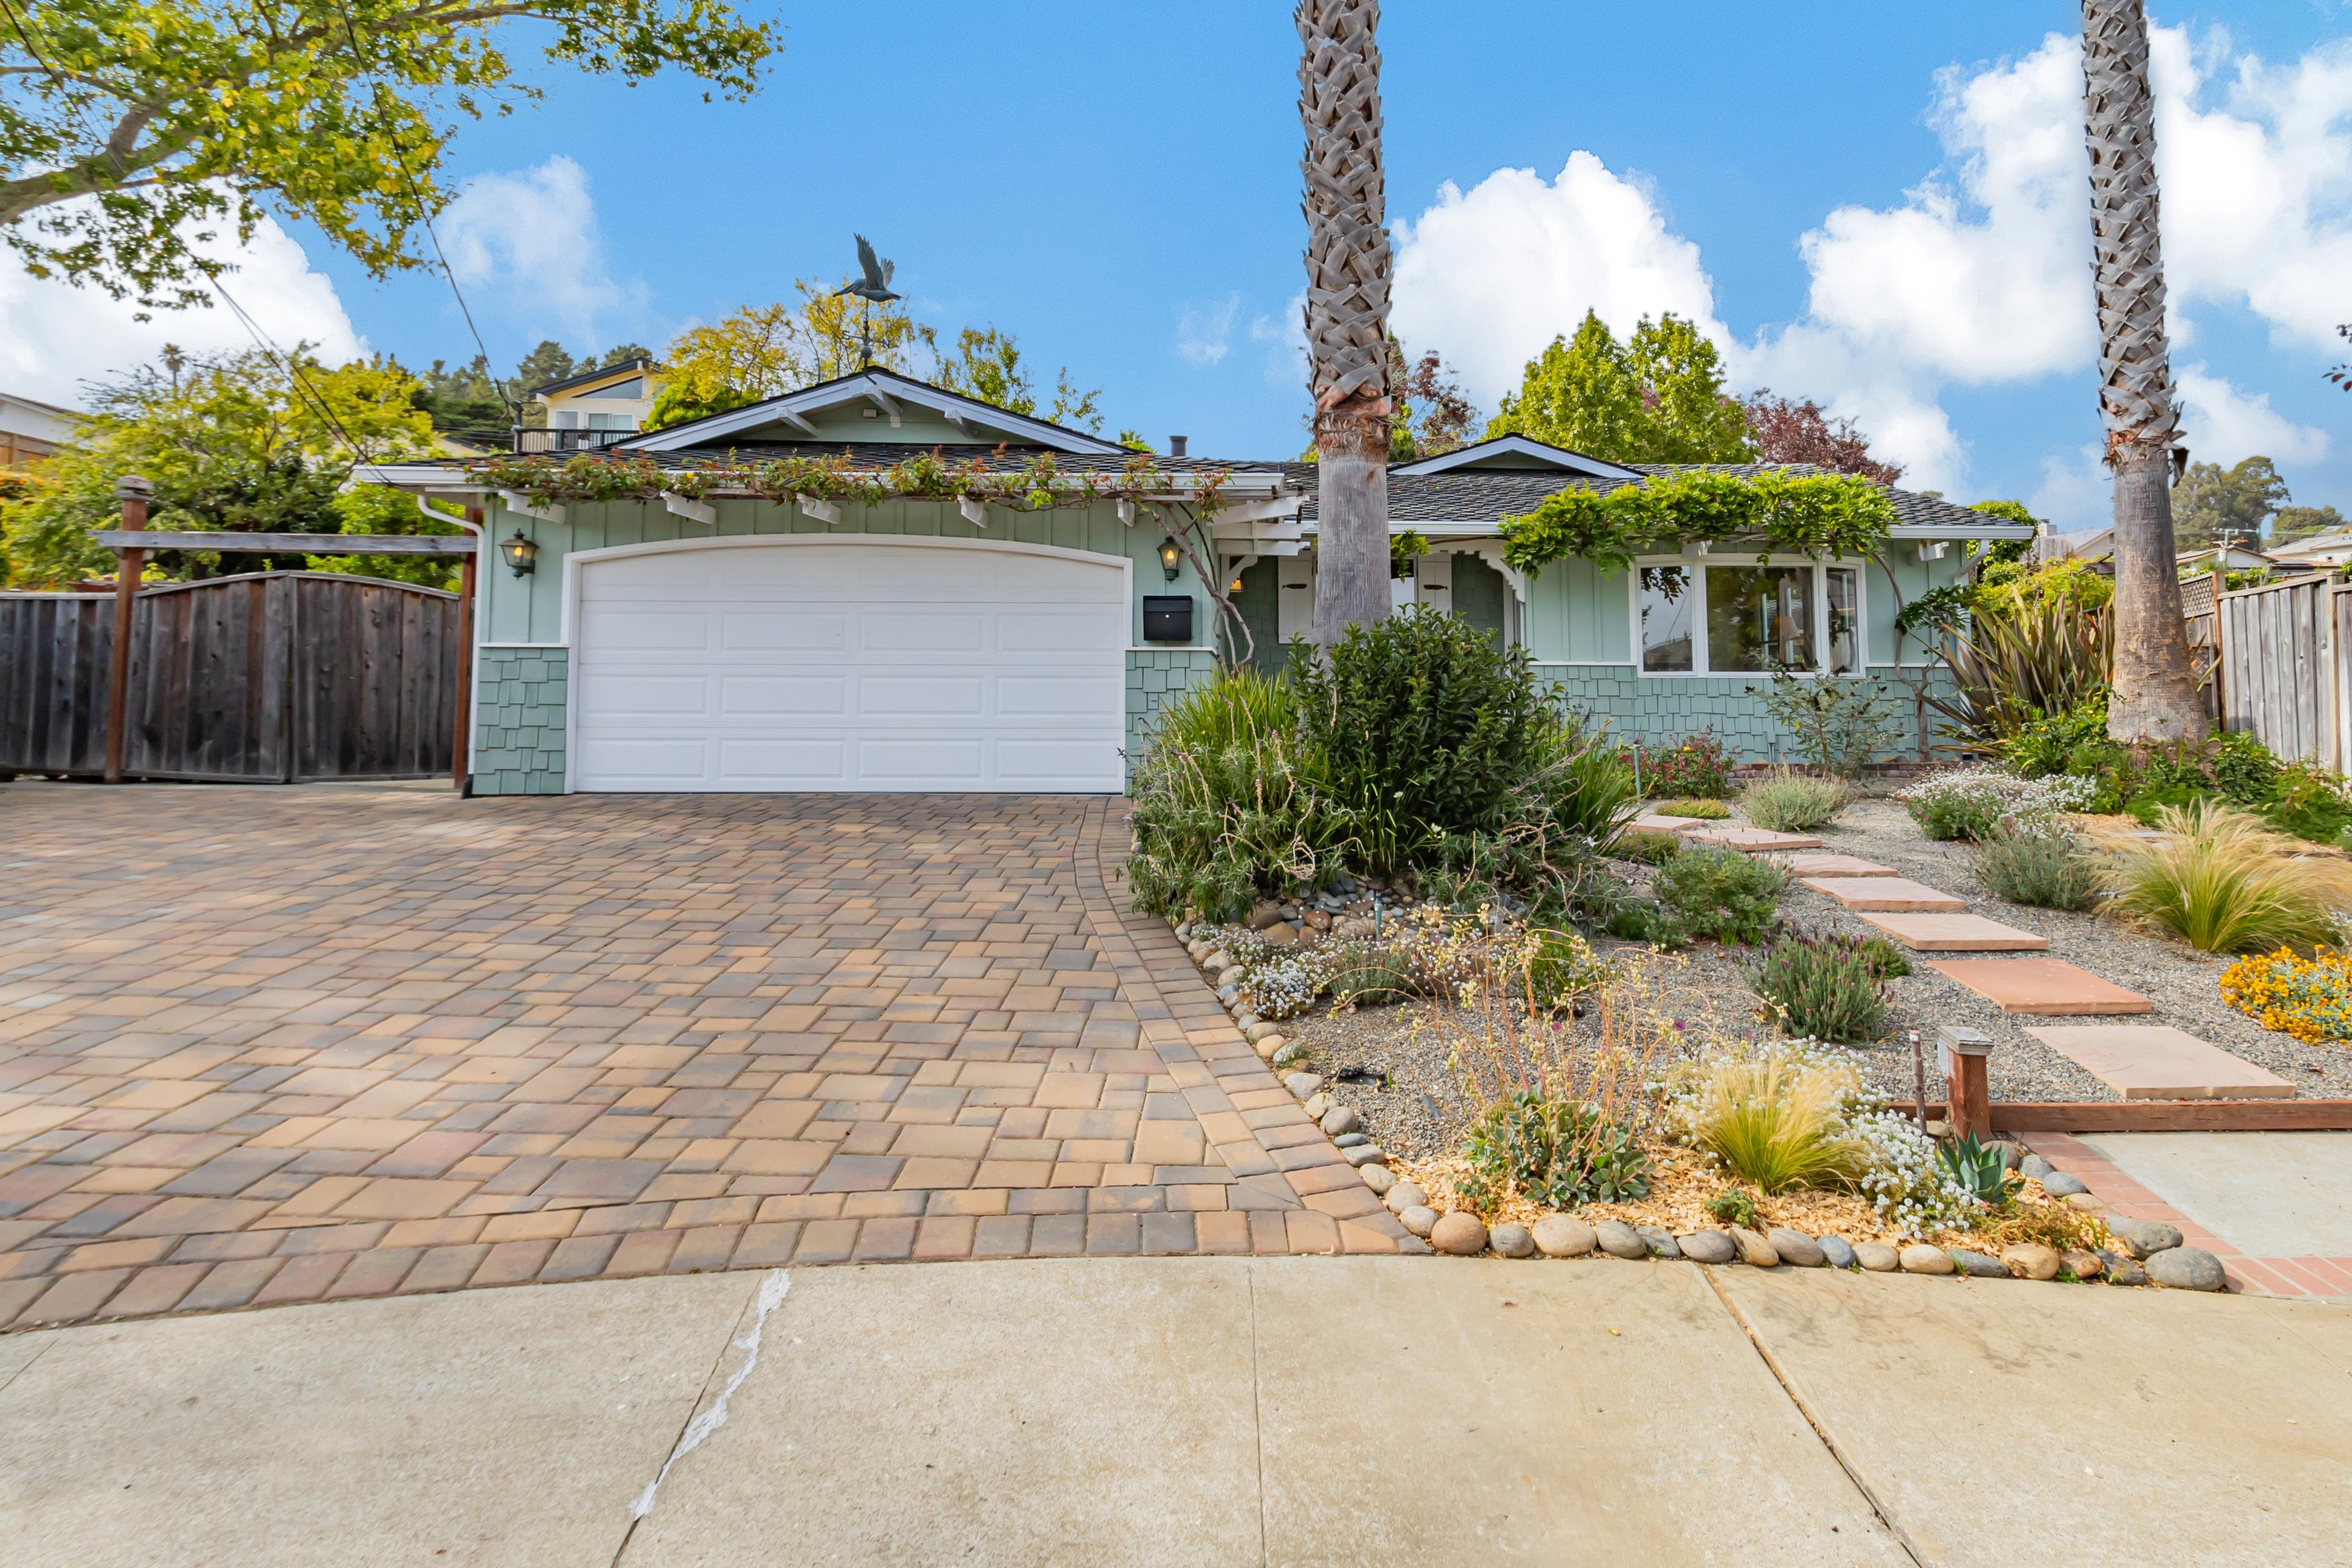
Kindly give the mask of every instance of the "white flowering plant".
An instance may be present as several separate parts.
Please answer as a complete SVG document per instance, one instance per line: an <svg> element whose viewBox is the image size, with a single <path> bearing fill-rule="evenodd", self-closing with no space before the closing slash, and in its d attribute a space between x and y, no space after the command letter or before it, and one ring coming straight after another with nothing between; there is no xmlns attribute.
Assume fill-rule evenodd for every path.
<svg viewBox="0 0 2352 1568"><path fill-rule="evenodd" d="M2098 795L2098 780L2059 773L2031 780L2002 768L1980 767L1948 771L1918 781L1895 794L1928 838L1980 840L2003 825L2020 826L2087 809Z"/></svg>

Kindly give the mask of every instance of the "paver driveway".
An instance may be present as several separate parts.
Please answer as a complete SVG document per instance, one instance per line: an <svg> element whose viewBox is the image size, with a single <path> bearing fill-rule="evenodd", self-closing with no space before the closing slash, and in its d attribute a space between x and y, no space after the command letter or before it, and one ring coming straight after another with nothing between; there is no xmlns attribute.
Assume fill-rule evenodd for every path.
<svg viewBox="0 0 2352 1568"><path fill-rule="evenodd" d="M131 788L15 784L0 799L0 1323L38 1323L519 1281L832 1261L1125 1253L1418 1249L1241 1038L1162 923L1122 913L1123 805L1102 798L942 796L616 796L461 801L430 787Z"/></svg>

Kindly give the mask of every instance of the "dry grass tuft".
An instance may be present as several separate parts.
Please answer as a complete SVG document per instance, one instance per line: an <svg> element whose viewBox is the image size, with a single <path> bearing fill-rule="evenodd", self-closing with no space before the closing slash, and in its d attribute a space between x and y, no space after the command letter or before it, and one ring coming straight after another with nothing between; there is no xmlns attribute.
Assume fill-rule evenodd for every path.
<svg viewBox="0 0 2352 1568"><path fill-rule="evenodd" d="M2352 910L2352 867L2336 858L2295 854L2295 842L2272 830L2250 815L2209 801L2157 811L2162 839L2108 838L2110 910L2146 926L2166 928L2201 951L2222 952L2263 952L2285 947L2307 949L2331 942L2339 912Z"/></svg>

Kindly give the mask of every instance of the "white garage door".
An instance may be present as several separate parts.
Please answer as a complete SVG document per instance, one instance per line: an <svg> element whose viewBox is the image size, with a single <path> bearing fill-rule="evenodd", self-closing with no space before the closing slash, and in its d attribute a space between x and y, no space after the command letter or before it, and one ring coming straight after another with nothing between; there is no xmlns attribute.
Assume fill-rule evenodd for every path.
<svg viewBox="0 0 2352 1568"><path fill-rule="evenodd" d="M573 786L583 791L960 791L1115 793L1123 787L1124 652L1130 627L1123 563L1003 549L824 541L699 548L583 562L573 652Z"/></svg>

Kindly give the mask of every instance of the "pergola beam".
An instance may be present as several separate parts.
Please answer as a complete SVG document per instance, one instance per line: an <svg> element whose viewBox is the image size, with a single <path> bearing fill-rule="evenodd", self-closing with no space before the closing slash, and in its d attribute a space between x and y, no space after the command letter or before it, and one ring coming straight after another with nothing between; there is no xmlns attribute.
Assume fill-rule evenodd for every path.
<svg viewBox="0 0 2352 1568"><path fill-rule="evenodd" d="M200 550L231 553L476 555L479 542L473 536L321 534L318 533L263 533L192 531L99 530L94 536L100 545L117 550Z"/></svg>

